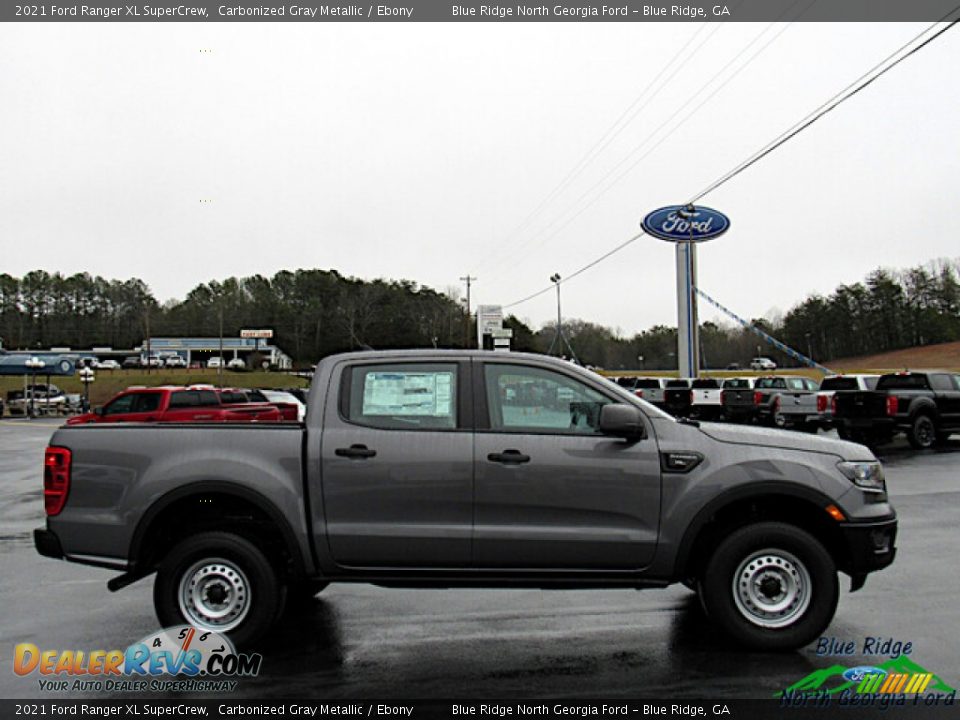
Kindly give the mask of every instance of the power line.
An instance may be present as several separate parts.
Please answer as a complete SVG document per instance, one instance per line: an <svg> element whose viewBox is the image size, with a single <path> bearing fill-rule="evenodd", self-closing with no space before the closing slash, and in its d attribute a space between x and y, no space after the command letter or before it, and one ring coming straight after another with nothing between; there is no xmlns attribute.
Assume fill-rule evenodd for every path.
<svg viewBox="0 0 960 720"><path fill-rule="evenodd" d="M543 243L563 230L592 206L636 167L643 160L651 154L667 140L708 102L747 67L818 0L812 0L795 18L784 26L730 75L720 83L714 86L707 96L700 102L650 148L628 166L604 187L600 187L637 152L650 142L691 103L696 99L718 79L780 20L772 22L743 47L740 51L696 91L677 109L642 141L632 149L571 204L573 208L582 203L591 193L600 188L596 195L566 219L562 216L550 223L525 241L520 242L517 247L546 234L534 247L541 247ZM800 0L797 0L781 14L780 18L784 17ZM500 256L497 267L505 262L506 257Z"/></svg>
<svg viewBox="0 0 960 720"><path fill-rule="evenodd" d="M639 108L636 107L666 72L682 55L707 25L707 23L701 23L697 30L663 67L644 89L625 109L583 156L577 162L566 175L523 220L507 237L498 249L504 247L565 189L572 181L578 177L595 158L636 118L677 74L689 62L724 24L716 24L713 30L674 70L670 75L647 99ZM477 271L485 266L496 254L487 254L486 258L476 267Z"/></svg>
<svg viewBox="0 0 960 720"><path fill-rule="evenodd" d="M901 62L914 54L953 27L960 21L954 20L895 60L892 59L959 10L959 5L930 26L882 60L799 122L786 131L693 197L689 202L696 202L715 190L778 148L838 106L858 93L895 67ZM567 282L580 274L593 267L634 242L647 233L640 232L566 277L562 282ZM524 303L549 291L552 287L548 287L503 307L508 308ZM878 68L883 68L871 77Z"/></svg>

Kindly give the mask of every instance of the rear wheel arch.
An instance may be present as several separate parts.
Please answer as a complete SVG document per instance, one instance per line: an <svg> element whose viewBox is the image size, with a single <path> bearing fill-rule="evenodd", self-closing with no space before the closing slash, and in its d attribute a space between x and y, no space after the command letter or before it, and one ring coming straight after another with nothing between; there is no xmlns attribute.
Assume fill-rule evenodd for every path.
<svg viewBox="0 0 960 720"><path fill-rule="evenodd" d="M814 536L826 548L840 570L848 566L850 560L840 527L824 510L829 505L840 506L827 496L813 489L795 486L778 481L771 481L729 491L716 498L699 511L688 527L681 541L674 566L674 580L684 580L701 576L706 563L716 546L732 533L748 525L763 522L781 522L799 527Z"/></svg>
<svg viewBox="0 0 960 720"><path fill-rule="evenodd" d="M281 577L300 578L305 575L305 559L295 535L286 518L272 502L261 494L248 488L224 481L204 481L181 487L166 494L154 502L144 514L137 526L131 541L129 554L132 568L138 572L148 573L157 568L167 552L188 536L204 532L225 531L247 538L276 560L283 564L277 567Z"/></svg>

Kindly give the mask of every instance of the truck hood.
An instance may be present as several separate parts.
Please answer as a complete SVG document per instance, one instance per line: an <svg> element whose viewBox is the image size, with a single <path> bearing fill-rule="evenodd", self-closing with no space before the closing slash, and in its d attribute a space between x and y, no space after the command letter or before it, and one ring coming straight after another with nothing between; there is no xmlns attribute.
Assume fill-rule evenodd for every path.
<svg viewBox="0 0 960 720"><path fill-rule="evenodd" d="M718 442L786 449L835 455L844 460L852 461L875 460L873 453L866 447L855 443L787 430L741 426L705 422L700 425L700 431Z"/></svg>

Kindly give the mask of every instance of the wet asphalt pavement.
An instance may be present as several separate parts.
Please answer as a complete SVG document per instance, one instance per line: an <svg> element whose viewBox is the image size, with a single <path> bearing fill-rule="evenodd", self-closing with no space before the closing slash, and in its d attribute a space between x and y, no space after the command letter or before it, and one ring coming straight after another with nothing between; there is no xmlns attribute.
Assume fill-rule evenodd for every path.
<svg viewBox="0 0 960 720"><path fill-rule="evenodd" d="M242 682L232 698L496 698L575 697L766 698L818 668L880 662L886 657L817 658L814 646L788 654L745 653L734 648L704 618L694 595L680 586L651 591L399 590L360 585L333 585L305 609L288 613L272 638L260 649L264 656L261 677ZM51 698L39 689L36 677L19 678L10 669L15 644L29 641L44 649L121 649L159 628L152 607L152 577L114 594L104 586L114 572L39 557L32 546L32 529L43 524L40 472L42 453L54 425L48 421L0 420L0 698ZM882 452L891 497L900 517L897 560L891 568L870 576L863 591L850 595L845 575L838 612L828 634L861 647L868 636L914 643L911 658L956 688L960 682L960 657L955 640L960 626L960 575L957 571L960 543L960 439L956 435L946 449L916 454L901 444Z"/></svg>

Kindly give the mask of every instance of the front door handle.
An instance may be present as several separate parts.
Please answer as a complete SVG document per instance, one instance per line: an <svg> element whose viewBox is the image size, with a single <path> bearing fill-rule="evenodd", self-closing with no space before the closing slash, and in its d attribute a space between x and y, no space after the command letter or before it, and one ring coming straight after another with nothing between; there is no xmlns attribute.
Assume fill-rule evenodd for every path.
<svg viewBox="0 0 960 720"><path fill-rule="evenodd" d="M508 449L500 453L492 453L488 454L488 460L492 462L496 462L504 464L520 464L529 462L531 460L530 456L521 453L517 450L513 449Z"/></svg>
<svg viewBox="0 0 960 720"><path fill-rule="evenodd" d="M335 453L339 457L360 458L362 459L374 457L376 454L376 450L368 449L365 445L359 444L355 444L347 448L336 448Z"/></svg>

